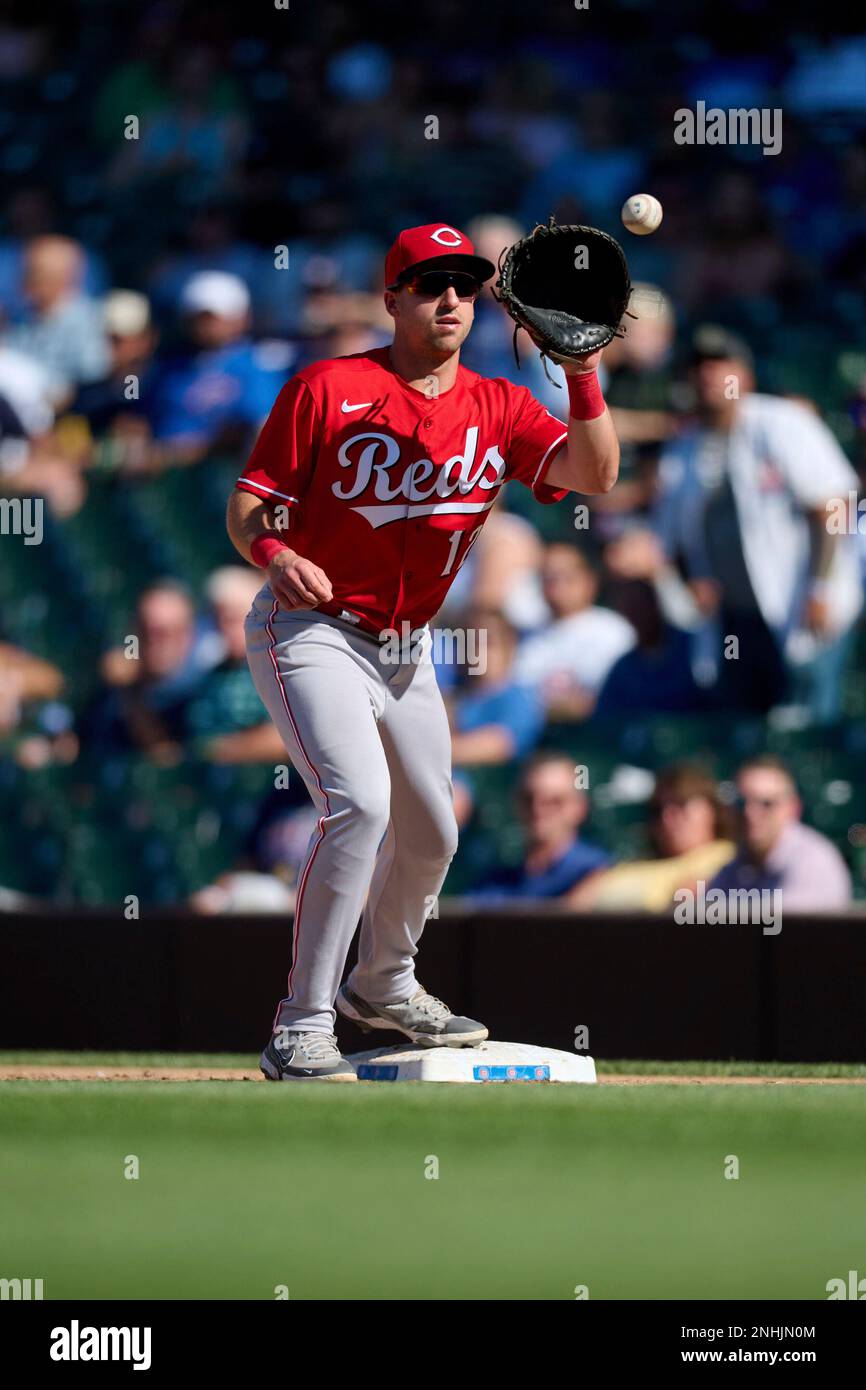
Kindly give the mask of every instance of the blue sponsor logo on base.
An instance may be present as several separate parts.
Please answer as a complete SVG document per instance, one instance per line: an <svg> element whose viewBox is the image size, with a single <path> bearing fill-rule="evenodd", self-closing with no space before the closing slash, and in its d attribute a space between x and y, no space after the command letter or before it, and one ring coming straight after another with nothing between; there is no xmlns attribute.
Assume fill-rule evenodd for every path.
<svg viewBox="0 0 866 1390"><path fill-rule="evenodd" d="M385 1081L396 1081L398 1074L398 1065L359 1064L356 1069L358 1079L362 1080Z"/></svg>
<svg viewBox="0 0 866 1390"><path fill-rule="evenodd" d="M480 1065L473 1068L473 1078L478 1081L550 1081L550 1069L548 1064L509 1064L507 1065Z"/></svg>

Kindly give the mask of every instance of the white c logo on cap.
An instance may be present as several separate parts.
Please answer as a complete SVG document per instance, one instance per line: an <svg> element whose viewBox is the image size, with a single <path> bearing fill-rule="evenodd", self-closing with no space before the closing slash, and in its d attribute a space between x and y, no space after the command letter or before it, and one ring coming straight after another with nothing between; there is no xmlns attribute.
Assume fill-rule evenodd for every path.
<svg viewBox="0 0 866 1390"><path fill-rule="evenodd" d="M441 227L431 235L431 239L444 246L454 247L462 245L463 237L451 227ZM454 240L445 239L452 236Z"/></svg>

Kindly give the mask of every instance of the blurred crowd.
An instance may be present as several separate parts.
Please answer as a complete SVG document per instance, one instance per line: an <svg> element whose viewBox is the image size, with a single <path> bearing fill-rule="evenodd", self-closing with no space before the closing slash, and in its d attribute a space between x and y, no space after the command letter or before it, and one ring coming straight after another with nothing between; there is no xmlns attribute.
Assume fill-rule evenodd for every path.
<svg viewBox="0 0 866 1390"><path fill-rule="evenodd" d="M517 809L526 836L523 861L491 875L469 894L475 902L487 904L530 898L556 899L579 911L667 911L684 895L720 889L727 893L780 892L783 909L795 913L845 910L852 898L851 876L842 855L827 837L802 822L803 803L790 769L778 758L767 753L742 763L731 786L720 784L699 764L673 764L659 771L647 804L646 835L651 855L645 858L619 858L585 839L580 830L589 813L590 799L576 784L573 761L565 754L546 750L530 757L518 781Z"/></svg>
<svg viewBox="0 0 866 1390"><path fill-rule="evenodd" d="M621 862L580 836L591 793L574 787L570 758L545 749L546 732L653 716L770 715L816 731L864 713L862 612L866 551L856 503L866 474L866 354L862 347L866 251L866 40L854 33L827 38L809 13L777 33L771 5L735 0L718 16L662 13L644 0L618 0L593 15L562 7L545 22L508 0L489 19L440 0L415 38L394 38L391 6L321 1L300 27L294 8L251 17L243 37L231 9L155 0L122 17L119 6L68 4L61 18L37 6L0 23L0 125L15 133L0 153L0 491L4 499L43 497L53 526L74 535L107 478L119 509L178 468L204 476L222 460L242 462L281 385L309 361L380 347L390 339L382 298L382 256L397 227L444 218L464 227L489 260L549 213L617 231L620 203L639 188L653 191L666 208L660 234L623 240L636 288L623 335L606 350L602 380L623 446L622 480L610 496L562 502L552 519L516 486L501 496L436 621L444 629L485 633L484 668L442 660L437 670L451 717L458 819L469 828L477 815L476 771L513 765L526 860L474 885L479 896L555 896L585 907L665 906L676 889L723 872L741 882L809 871L835 905L852 892L845 865L808 828L790 770L759 759L740 770L738 823L705 772L681 765L659 776L646 806L654 859ZM227 542L223 562L203 580L179 568L140 585L123 632L103 631L100 650L79 654L96 674L79 700L69 696L69 670L10 634L21 585L0 590L0 732L7 755L25 770L117 757L271 767L286 758L246 672L242 622L261 577L237 564ZM203 912L254 899L273 906L272 864L304 855L307 809L284 815L265 798L250 853L194 898ZM522 337L515 360L512 322L486 291L462 360L475 371L528 385L554 414L566 413L562 376ZM700 98L710 105L782 108L782 153L675 146L672 113ZM65 583L48 561L40 571L45 590ZM22 541L2 535L14 568Z"/></svg>

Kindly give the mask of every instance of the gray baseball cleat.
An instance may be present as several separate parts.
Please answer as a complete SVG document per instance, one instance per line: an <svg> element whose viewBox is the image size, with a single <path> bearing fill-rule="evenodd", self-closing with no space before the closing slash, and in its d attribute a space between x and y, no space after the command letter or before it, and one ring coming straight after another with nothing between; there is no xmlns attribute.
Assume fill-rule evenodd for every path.
<svg viewBox="0 0 866 1390"><path fill-rule="evenodd" d="M482 1024L466 1017L453 1015L446 1005L419 986L416 993L405 1001L393 1004L376 1004L365 1001L345 983L339 990L335 1004L336 1010L366 1032L376 1029L389 1029L399 1031L416 1043L425 1047L449 1046L458 1047L477 1045L488 1038L488 1029Z"/></svg>
<svg viewBox="0 0 866 1390"><path fill-rule="evenodd" d="M268 1081L301 1081L354 1082L358 1080L355 1070L340 1054L334 1034L282 1028L272 1035L261 1056L260 1068Z"/></svg>

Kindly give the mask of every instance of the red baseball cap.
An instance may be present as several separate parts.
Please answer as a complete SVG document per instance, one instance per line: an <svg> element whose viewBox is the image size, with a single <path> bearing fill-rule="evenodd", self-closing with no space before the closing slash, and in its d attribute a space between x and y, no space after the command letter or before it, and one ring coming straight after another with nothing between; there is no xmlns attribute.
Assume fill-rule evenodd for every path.
<svg viewBox="0 0 866 1390"><path fill-rule="evenodd" d="M385 259L385 284L388 289L395 288L408 272L420 273L428 269L447 269L467 271L483 282L491 278L496 272L496 267L488 260L475 254L474 245L467 236L449 225L434 223L403 230L397 237Z"/></svg>

